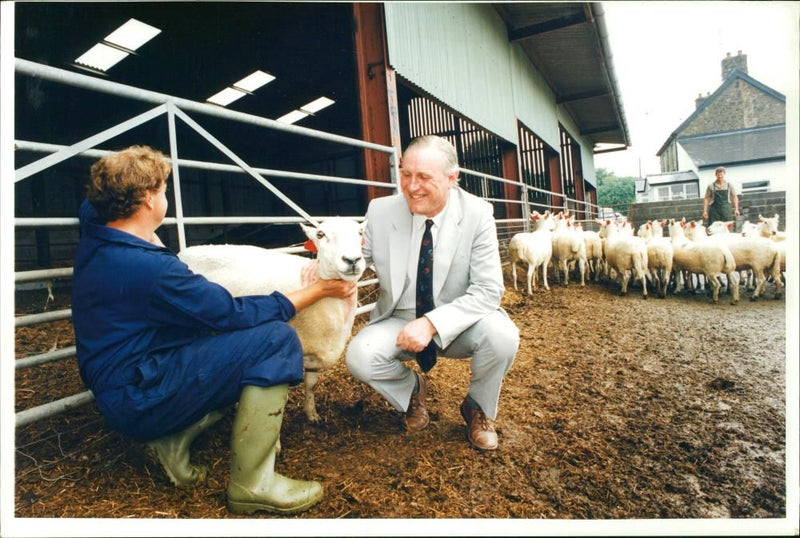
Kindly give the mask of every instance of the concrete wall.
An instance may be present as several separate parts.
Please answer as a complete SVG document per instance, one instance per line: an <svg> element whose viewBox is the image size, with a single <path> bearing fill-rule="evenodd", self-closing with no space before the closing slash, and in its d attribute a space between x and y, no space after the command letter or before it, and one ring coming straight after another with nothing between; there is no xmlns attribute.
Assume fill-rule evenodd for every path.
<svg viewBox="0 0 800 538"><path fill-rule="evenodd" d="M698 199L640 203L631 204L627 216L634 226L635 231L639 225L650 220L658 220L674 218L678 219L685 218L689 220L701 220L703 210L703 198ZM766 217L772 217L777 213L779 217L779 229L784 230L786 215L786 191L746 194L740 196L740 216L737 220L735 231L740 231L742 222L746 221L757 222L760 214Z"/></svg>

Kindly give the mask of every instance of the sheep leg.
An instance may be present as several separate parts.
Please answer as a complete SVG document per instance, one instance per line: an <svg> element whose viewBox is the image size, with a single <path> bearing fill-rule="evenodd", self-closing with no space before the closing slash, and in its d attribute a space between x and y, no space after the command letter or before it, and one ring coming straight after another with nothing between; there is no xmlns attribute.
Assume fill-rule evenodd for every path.
<svg viewBox="0 0 800 538"><path fill-rule="evenodd" d="M706 282L712 286L712 301L715 305L718 303L719 295L721 284L715 275L707 274L705 277Z"/></svg>
<svg viewBox="0 0 800 538"><path fill-rule="evenodd" d="M317 412L316 407L314 392L315 385L317 384L318 378L319 367L314 360L304 356L304 361L306 364L304 372L304 385L305 391L304 410L308 420L312 423L316 423L320 422L320 418Z"/></svg>
<svg viewBox="0 0 800 538"><path fill-rule="evenodd" d="M580 285L581 287L585 287L585 275L586 269L585 264L585 260L581 259L578 260L578 265L580 273L581 281Z"/></svg>
<svg viewBox="0 0 800 538"><path fill-rule="evenodd" d="M641 282L643 290L643 299L647 299L647 279L646 270L638 269L637 272L637 277Z"/></svg>
<svg viewBox="0 0 800 538"><path fill-rule="evenodd" d="M775 299L779 299L782 295L783 285L779 261L775 261L771 270L771 275L776 287L775 294Z"/></svg>
<svg viewBox="0 0 800 538"><path fill-rule="evenodd" d="M550 259L549 261L549 258L545 260L544 261L542 265L542 279L543 287L548 291L550 290L547 279L547 269Z"/></svg>
<svg viewBox="0 0 800 538"><path fill-rule="evenodd" d="M620 295L624 296L627 295L627 288L630 277L630 275L629 271L622 271L621 273L620 271L621 277L621 291Z"/></svg>
<svg viewBox="0 0 800 538"><path fill-rule="evenodd" d="M560 266L563 272L564 278L564 286L568 288L569 280L569 264L567 260L560 260L559 262L559 266Z"/></svg>
<svg viewBox="0 0 800 538"><path fill-rule="evenodd" d="M514 290L518 290L517 283L517 279L516 262L514 261L515 262L511 262L511 266Z"/></svg>
<svg viewBox="0 0 800 538"><path fill-rule="evenodd" d="M758 268L752 270L753 276L755 280L755 284L753 292L750 299L752 301L754 301L762 295L766 286L766 277L762 269ZM746 286L746 289L749 289L749 286Z"/></svg>
<svg viewBox="0 0 800 538"><path fill-rule="evenodd" d="M527 272L527 292L529 296L532 295L532 283L535 290L535 269L534 264L530 263L529 262Z"/></svg>
<svg viewBox="0 0 800 538"><path fill-rule="evenodd" d="M740 297L739 290L739 283L738 274L734 271L727 274L728 284L729 288L732 287L732 297L731 304L736 305L739 301Z"/></svg>

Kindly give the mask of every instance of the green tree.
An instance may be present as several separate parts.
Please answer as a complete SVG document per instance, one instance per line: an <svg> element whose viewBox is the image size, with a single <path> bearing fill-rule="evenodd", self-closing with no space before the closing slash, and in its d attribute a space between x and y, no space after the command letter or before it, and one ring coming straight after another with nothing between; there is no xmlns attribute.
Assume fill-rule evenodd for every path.
<svg viewBox="0 0 800 538"><path fill-rule="evenodd" d="M598 188L604 185L608 181L615 178L614 172L609 171L604 168L599 168L595 170L596 184Z"/></svg>
<svg viewBox="0 0 800 538"><path fill-rule="evenodd" d="M598 179L597 196L599 206L609 206L618 211L626 209L628 204L635 202L635 179L631 177L616 178L612 173L607 173L604 169L599 169L595 172ZM602 170L603 174L601 183L599 172Z"/></svg>

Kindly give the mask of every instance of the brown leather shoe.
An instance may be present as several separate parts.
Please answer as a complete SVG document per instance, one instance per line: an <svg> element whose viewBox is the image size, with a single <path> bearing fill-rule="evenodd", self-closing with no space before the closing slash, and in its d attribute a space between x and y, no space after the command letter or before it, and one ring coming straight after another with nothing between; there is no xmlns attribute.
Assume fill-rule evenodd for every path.
<svg viewBox="0 0 800 538"><path fill-rule="evenodd" d="M416 394L412 394L408 410L403 417L402 421L405 427L409 431L419 431L425 429L428 425L430 421L428 412L425 406L425 400L427 396L428 387L426 377L414 371L419 383L419 389Z"/></svg>
<svg viewBox="0 0 800 538"><path fill-rule="evenodd" d="M466 399L460 406L461 414L467 424L467 437L470 443L475 447L481 450L495 450L498 446L498 440L493 421L487 417L481 409L471 408L468 404Z"/></svg>

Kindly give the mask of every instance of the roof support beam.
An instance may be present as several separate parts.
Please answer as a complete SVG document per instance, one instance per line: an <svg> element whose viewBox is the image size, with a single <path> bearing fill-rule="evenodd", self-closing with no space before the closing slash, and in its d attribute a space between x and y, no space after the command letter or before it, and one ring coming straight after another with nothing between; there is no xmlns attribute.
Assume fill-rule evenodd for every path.
<svg viewBox="0 0 800 538"><path fill-rule="evenodd" d="M559 29L583 23L587 21L586 14L582 10L581 12L550 20L514 30L509 31L508 39L512 42L517 41L537 35Z"/></svg>
<svg viewBox="0 0 800 538"><path fill-rule="evenodd" d="M556 103L560 104L599 97L609 96L612 93L607 89L597 89L568 95L558 96Z"/></svg>
<svg viewBox="0 0 800 538"><path fill-rule="evenodd" d="M589 135L601 133L609 132L621 129L619 124L609 124L607 125L601 126L589 129L584 129L580 130L580 135Z"/></svg>

